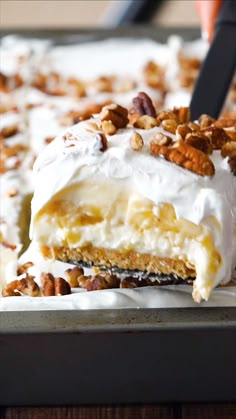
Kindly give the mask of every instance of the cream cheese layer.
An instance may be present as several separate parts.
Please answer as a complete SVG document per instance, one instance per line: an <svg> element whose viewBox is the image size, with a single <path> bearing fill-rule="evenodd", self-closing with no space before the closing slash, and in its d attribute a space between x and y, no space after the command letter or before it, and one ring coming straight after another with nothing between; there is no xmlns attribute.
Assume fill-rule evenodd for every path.
<svg viewBox="0 0 236 419"><path fill-rule="evenodd" d="M236 179L230 171L226 160L221 157L219 151L214 151L211 156L217 173L212 177L202 177L180 167L161 158L150 155L149 144L156 132L164 132L159 126L149 130L136 129L143 136L144 148L138 152L133 151L130 145L130 138L134 130L130 128L119 130L114 136L108 136L108 149L104 152L100 152L98 133L91 131L89 123L96 122L96 118L78 124L69 129L66 134L57 138L40 154L34 166L35 182L35 192L32 205L31 238L43 245L56 246L68 245L72 247L82 246L86 241L107 248L111 247L121 249L131 246L141 253L149 252L158 256L174 257L186 260L191 265L195 265L196 273L195 288L202 298L208 299L211 289L220 283L229 281L236 262ZM90 206L102 209L97 220L89 227L72 217L67 224L57 224L64 213L69 215L72 207L86 207ZM169 233L164 234L161 226L153 225L148 229L149 220L157 218L162 204L169 204L173 209L171 225L178 224L180 230L173 232L169 226ZM53 219L51 208L58 198L64 210L63 214L57 213ZM140 222L143 228L142 233L132 225L132 220L137 219L143 211L144 215ZM109 202L108 208L104 208L104 202ZM118 223L119 216L123 222ZM109 221L109 210L112 215ZM92 209L92 215L97 214ZM119 208L116 214L115 208Z"/></svg>

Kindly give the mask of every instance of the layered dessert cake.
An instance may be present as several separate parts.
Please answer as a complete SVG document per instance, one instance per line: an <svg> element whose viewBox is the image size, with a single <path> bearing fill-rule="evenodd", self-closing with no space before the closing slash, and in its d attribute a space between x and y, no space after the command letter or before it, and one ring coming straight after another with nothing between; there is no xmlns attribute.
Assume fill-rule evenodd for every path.
<svg viewBox="0 0 236 419"><path fill-rule="evenodd" d="M34 166L35 180L35 191L32 204L31 239L39 243L41 251L45 257L84 266L92 266L122 275L153 280L162 283L166 280L175 283L187 281L193 283L193 297L195 301L208 300L213 287L231 280L236 261L235 219L236 201L235 143L232 139L235 133L235 120L217 121L203 115L196 123L190 122L189 108L181 108L157 114L149 97L142 91L133 101L133 112L129 115L127 109L117 104L111 104L104 107L99 115L71 127L62 135L57 137L39 156Z"/></svg>
<svg viewBox="0 0 236 419"><path fill-rule="evenodd" d="M202 41L184 42L180 37L171 37L165 45L149 40L116 39L70 46L56 47L48 41L28 40L10 36L2 39L0 51L0 145L1 149L0 170L1 189L0 246L1 257L0 290L4 296L20 295L54 295L68 293L68 288L58 277L70 282L73 291L78 285L89 290L165 284L194 284L194 300L207 299L212 288L218 284L227 282L231 275L235 252L235 237L232 231L235 225L235 212L234 153L232 145L235 141L235 83L231 88L222 116L228 120L215 121L205 117L200 121L190 122L188 108L192 89L207 47ZM189 170L193 156L176 161L176 146L183 155L193 143L205 154L203 167L194 161L193 171ZM30 203L35 187L31 231L33 240L29 250L25 253L30 241L29 237ZM40 153L35 168L36 185L32 182L34 161ZM215 142L220 131L223 138L216 147ZM84 266L93 267L85 275ZM195 134L201 130L201 141ZM60 290L56 293L55 286L58 282ZM161 109L173 109L163 113ZM44 187L40 184L45 177ZM174 106L182 107L173 111ZM200 259L206 261L201 266Z"/></svg>

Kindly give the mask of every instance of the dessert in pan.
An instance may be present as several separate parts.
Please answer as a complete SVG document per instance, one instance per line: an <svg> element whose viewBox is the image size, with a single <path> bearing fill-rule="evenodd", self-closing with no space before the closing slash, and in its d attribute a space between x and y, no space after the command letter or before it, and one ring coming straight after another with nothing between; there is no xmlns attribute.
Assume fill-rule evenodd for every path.
<svg viewBox="0 0 236 419"><path fill-rule="evenodd" d="M213 288L231 281L236 263L236 210L235 143L236 123L234 111L235 90L233 85L226 103L224 114L218 121L205 114L196 121L191 121L189 109L186 105L201 61L199 56L188 57L188 48L175 40L164 46L150 42L148 54L141 60L134 57L139 72L135 78L120 72L115 73L104 66L104 73L89 74L89 80L79 79L68 70L54 72L58 51L40 46L40 69L33 64L38 61L38 44L30 57L18 58L18 73L9 75L2 74L2 95L4 99L1 135L4 155L2 173L4 211L1 222L2 239L1 248L5 261L1 278L4 296L27 295L31 296L68 294L75 285L89 290L187 283L193 290L194 301L208 300ZM18 261L21 249L27 247L25 240L29 219L26 215L29 197L33 193L30 234L33 245L37 244L45 262L35 275L34 262L25 255ZM47 266L47 260L63 261L60 275L55 277ZM69 47L58 54L68 63L68 57L75 57ZM112 44L100 44L100 51L107 58L107 48L112 49ZM175 57L175 70L172 75L167 64ZM175 97L177 106L167 109ZM9 221L10 210L14 215ZM52 67L49 57L54 58ZM93 268L88 274L86 267ZM159 63L157 51L162 58ZM124 40L119 55L124 49Z"/></svg>

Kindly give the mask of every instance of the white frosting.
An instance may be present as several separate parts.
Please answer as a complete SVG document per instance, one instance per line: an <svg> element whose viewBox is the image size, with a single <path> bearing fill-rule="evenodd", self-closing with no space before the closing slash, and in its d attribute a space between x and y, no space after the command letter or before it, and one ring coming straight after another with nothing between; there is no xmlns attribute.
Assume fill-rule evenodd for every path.
<svg viewBox="0 0 236 419"><path fill-rule="evenodd" d="M226 159L221 159L220 152L215 151L211 157L215 165L216 173L212 178L199 176L161 158L152 157L147 149L150 141L156 132L162 131L160 127L149 130L137 130L143 137L145 146L141 152L134 152L130 146L130 139L133 128L120 130L117 134L109 137L109 147L105 153L100 152L97 143L96 133L91 133L88 129L88 121L72 126L68 131L71 135L69 140L65 141L63 137L59 137L42 152L35 164L35 192L32 204L32 215L31 236L36 240L42 232L42 226L38 227L35 217L44 206L48 202L59 192L71 185L79 183L85 180L89 183L109 180L117 185L124 185L144 197L149 199L157 205L162 202L171 203L174 207L178 218L184 218L198 225L202 224L210 231L214 238L216 248L222 257L222 265L214 280L214 286L221 282L230 281L233 267L236 263L235 238L232 234L236 224L236 179L230 171ZM190 242L185 245L190 248L191 260L196 262L199 268L196 284L201 296L207 300L210 290L205 289L205 279L200 270L204 271L204 260L205 256L200 247L195 248ZM212 224L209 217L214 216L218 223L219 227ZM89 122L96 122L96 118Z"/></svg>

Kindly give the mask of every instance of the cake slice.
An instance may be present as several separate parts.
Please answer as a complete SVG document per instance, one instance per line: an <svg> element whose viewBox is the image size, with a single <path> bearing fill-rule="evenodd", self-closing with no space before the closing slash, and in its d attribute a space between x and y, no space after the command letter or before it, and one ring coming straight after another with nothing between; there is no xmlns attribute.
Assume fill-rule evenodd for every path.
<svg viewBox="0 0 236 419"><path fill-rule="evenodd" d="M32 203L31 238L38 243L44 256L67 262L97 267L142 278L159 279L160 283L171 280L175 282L193 282L193 298L197 301L209 298L212 289L219 284L230 281L236 262L236 204L235 143L227 133L235 132L235 120L218 128L217 123L205 115L196 123L189 122L189 112L185 107L156 115L147 96L142 92L134 101L134 113L128 116L128 111L115 103L104 107L100 114L92 119L73 126L47 146L38 158L34 167L35 191Z"/></svg>

